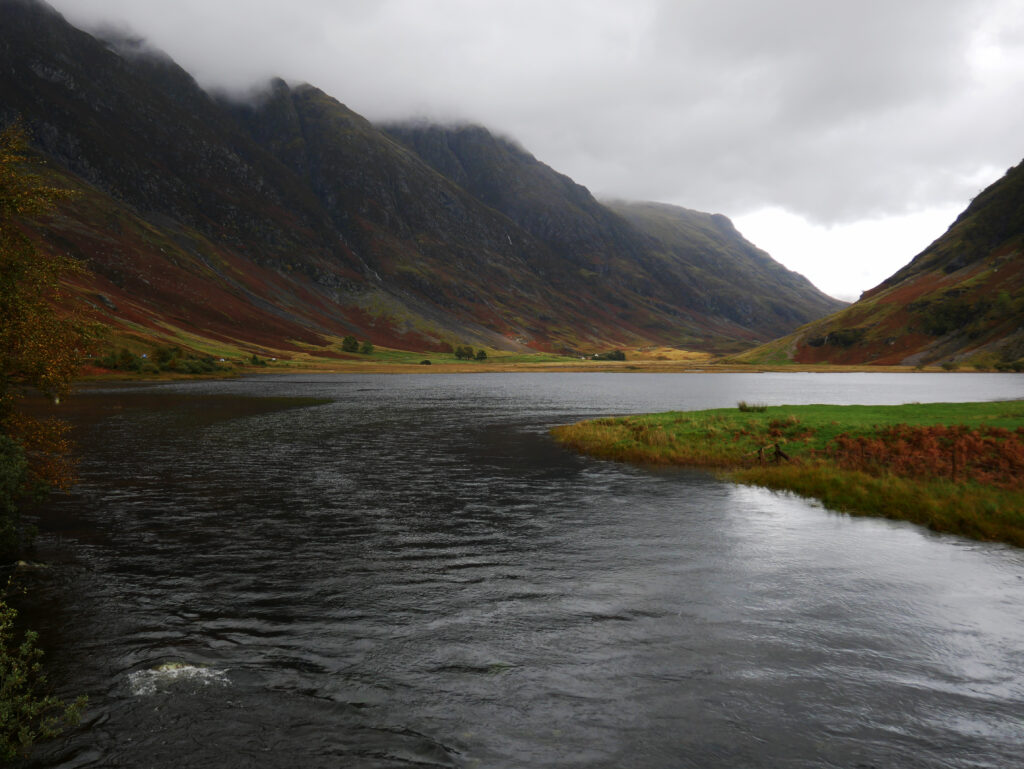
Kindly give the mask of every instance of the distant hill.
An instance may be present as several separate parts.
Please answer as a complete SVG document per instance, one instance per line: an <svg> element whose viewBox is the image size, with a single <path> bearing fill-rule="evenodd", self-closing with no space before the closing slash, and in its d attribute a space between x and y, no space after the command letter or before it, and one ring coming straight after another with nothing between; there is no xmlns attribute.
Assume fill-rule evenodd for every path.
<svg viewBox="0 0 1024 769"><path fill-rule="evenodd" d="M743 237L728 218L720 214L710 214L663 204L615 201L606 205L657 242L656 252L679 279L680 291L691 303L707 312L724 316L742 325L768 329L775 334L782 334L809 315L820 316L834 311L846 304L815 290L809 291L810 283L805 277L784 267Z"/></svg>
<svg viewBox="0 0 1024 769"><path fill-rule="evenodd" d="M1024 359L1024 163L1009 169L1003 177L979 194L943 235L899 271L850 306L740 357L752 362L793 360L801 363L977 365L981 367L1005 366Z"/></svg>
<svg viewBox="0 0 1024 769"><path fill-rule="evenodd" d="M94 273L75 290L118 335L149 343L169 341L198 348L220 341L258 349L319 350L350 333L380 345L427 351L468 343L498 348L574 351L653 343L709 350L736 350L772 338L840 306L741 239L723 217L713 218L718 235L676 233L669 242L632 215L601 205L583 188L539 162L519 147L478 127L375 126L316 87L275 81L245 104L202 90L188 73L138 40L90 35L69 25L52 8L34 0L0 0L0 124L21 120L54 181L81 193L34 234L41 245L79 256ZM717 276L749 269L757 276L729 287Z"/></svg>
<svg viewBox="0 0 1024 769"><path fill-rule="evenodd" d="M544 266L554 285L564 294L585 290L606 304L619 302L624 289L677 315L694 329L694 336L683 341L693 347L712 341L699 327L702 316L717 325L708 327L713 335L747 337L729 326L775 337L812 317L819 317L844 305L820 292L805 278L786 269L743 238L727 218L654 203L599 203L588 190L542 163L513 142L494 135L479 126L443 126L411 123L384 125L386 132L416 151L430 165L489 206L503 213L544 243L557 258Z"/></svg>

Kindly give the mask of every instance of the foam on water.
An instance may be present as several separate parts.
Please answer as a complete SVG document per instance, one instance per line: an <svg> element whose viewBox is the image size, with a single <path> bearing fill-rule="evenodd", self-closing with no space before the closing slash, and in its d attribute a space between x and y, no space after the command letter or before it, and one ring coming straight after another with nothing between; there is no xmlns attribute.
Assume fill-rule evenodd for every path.
<svg viewBox="0 0 1024 769"><path fill-rule="evenodd" d="M229 680L225 670L176 662L163 664L151 669L135 671L128 676L129 687L133 695L139 696L152 695L160 691L166 691L169 687L185 682L204 686L215 685L229 685Z"/></svg>

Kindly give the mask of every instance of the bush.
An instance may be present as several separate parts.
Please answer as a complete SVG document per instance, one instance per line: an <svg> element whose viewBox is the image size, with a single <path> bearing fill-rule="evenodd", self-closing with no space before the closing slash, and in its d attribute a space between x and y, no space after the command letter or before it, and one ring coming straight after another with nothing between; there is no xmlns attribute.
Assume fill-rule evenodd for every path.
<svg viewBox="0 0 1024 769"><path fill-rule="evenodd" d="M142 359L126 348L122 348L118 353L110 353L99 361L100 366L107 369L134 372L140 371L142 367Z"/></svg>
<svg viewBox="0 0 1024 769"><path fill-rule="evenodd" d="M767 404L757 403L749 403L744 400L740 400L737 405L738 409L742 412L765 412L768 408Z"/></svg>
<svg viewBox="0 0 1024 769"><path fill-rule="evenodd" d="M593 360L622 361L626 360L626 356L624 352L620 350L615 350L593 355Z"/></svg>
<svg viewBox="0 0 1024 769"><path fill-rule="evenodd" d="M20 645L15 640L14 623L17 613L0 595L0 762L12 761L20 755L27 755L36 740L58 736L63 726L77 724L87 701L84 695L70 705L47 693L47 682L40 663L43 652L36 645L37 633L27 630Z"/></svg>
<svg viewBox="0 0 1024 769"><path fill-rule="evenodd" d="M942 336L964 328L974 320L984 316L992 303L986 300L981 300L972 304L962 301L954 301L944 300L931 305L922 315L922 331L932 336Z"/></svg>
<svg viewBox="0 0 1024 769"><path fill-rule="evenodd" d="M374 346L369 340L365 340L362 344L359 351L362 354L367 355L371 355L374 351Z"/></svg>
<svg viewBox="0 0 1024 769"><path fill-rule="evenodd" d="M359 350L359 341L353 336L349 335L343 338L341 346L342 351L350 353L357 353Z"/></svg>
<svg viewBox="0 0 1024 769"><path fill-rule="evenodd" d="M828 334L825 340L828 345L847 348L861 341L866 336L866 329L862 328L850 328L848 329L839 329Z"/></svg>
<svg viewBox="0 0 1024 769"><path fill-rule="evenodd" d="M152 357L162 369L169 364L176 358L182 355L182 350L176 346L158 346L154 351Z"/></svg>
<svg viewBox="0 0 1024 769"><path fill-rule="evenodd" d="M946 361L941 364L942 368L947 371L957 371L960 367L959 363L952 361Z"/></svg>
<svg viewBox="0 0 1024 769"><path fill-rule="evenodd" d="M22 536L20 514L20 505L26 494L26 486L28 482L28 464L23 448L15 441L6 435L0 434L0 557L7 557L16 553L21 544Z"/></svg>

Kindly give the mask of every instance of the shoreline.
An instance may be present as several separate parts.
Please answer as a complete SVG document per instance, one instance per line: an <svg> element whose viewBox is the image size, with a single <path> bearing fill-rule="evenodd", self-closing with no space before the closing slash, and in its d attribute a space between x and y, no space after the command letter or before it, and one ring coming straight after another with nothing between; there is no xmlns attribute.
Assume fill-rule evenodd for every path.
<svg viewBox="0 0 1024 769"><path fill-rule="evenodd" d="M276 374L408 374L523 373L647 373L684 374L733 373L915 373L963 374L968 373L1017 373L973 370L946 371L938 367L924 369L908 366L843 366L828 364L772 366L741 364L699 364L675 361L626 360L617 362L599 361L560 362L525 362L503 363L499 361L477 363L434 361L429 365L376 361L357 361L341 363L314 361L290 364L280 363L263 366L247 366L203 374L190 374L173 372L135 373L120 371L92 371L76 376L76 383L133 382L149 382L218 379Z"/></svg>
<svg viewBox="0 0 1024 769"><path fill-rule="evenodd" d="M551 434L560 443L583 454L610 460L705 469L733 482L792 492L816 500L838 512L907 520L941 532L1024 547L1024 400L958 404L911 404L900 406L773 406L679 412L596 419L553 428Z"/></svg>

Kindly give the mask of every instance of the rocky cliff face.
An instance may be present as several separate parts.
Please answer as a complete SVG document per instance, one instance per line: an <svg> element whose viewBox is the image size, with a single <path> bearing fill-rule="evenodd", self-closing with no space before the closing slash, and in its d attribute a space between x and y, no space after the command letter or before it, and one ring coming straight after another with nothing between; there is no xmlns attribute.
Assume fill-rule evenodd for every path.
<svg viewBox="0 0 1024 769"><path fill-rule="evenodd" d="M375 127L321 90L274 81L260 97L242 105L206 93L178 65L135 40L100 40L72 27L50 8L34 0L0 0L0 121L22 120L54 180L81 193L36 234L45 247L61 248L84 259L96 276L78 289L108 324L124 333L231 340L303 348L351 333L381 345L428 350L461 341L498 347L570 350L651 342L724 350L770 338L839 305L783 270L739 238L721 236L709 250L682 231L663 237L649 231L642 217L603 207L582 187L482 128ZM733 294L709 279L742 266L762 269L757 278Z"/></svg>

